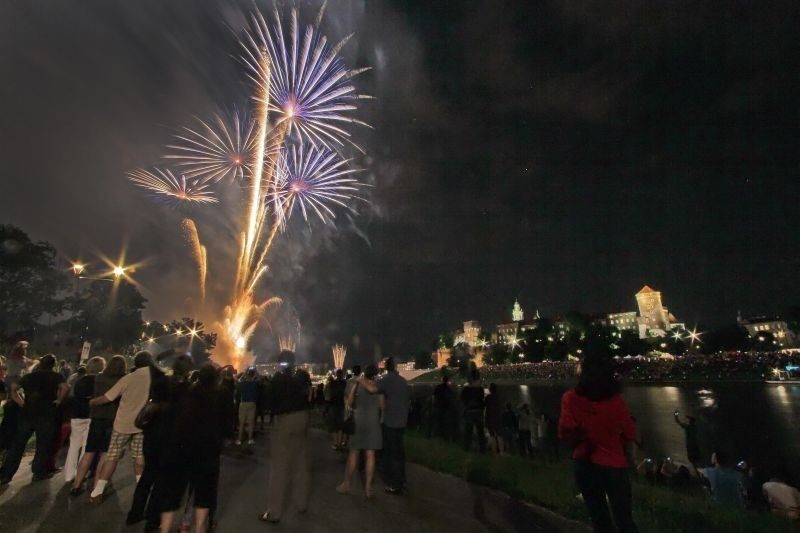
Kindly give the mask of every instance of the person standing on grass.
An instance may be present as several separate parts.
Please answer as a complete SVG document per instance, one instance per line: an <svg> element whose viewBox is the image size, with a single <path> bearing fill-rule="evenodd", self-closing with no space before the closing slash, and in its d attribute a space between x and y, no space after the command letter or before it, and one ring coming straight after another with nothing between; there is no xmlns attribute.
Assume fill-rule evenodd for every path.
<svg viewBox="0 0 800 533"><path fill-rule="evenodd" d="M533 457L532 437L532 433L531 429L533 421L533 415L528 404L526 403L519 408L518 415L518 438L520 453L521 457Z"/></svg>
<svg viewBox="0 0 800 533"><path fill-rule="evenodd" d="M278 524L284 510L284 503L287 491L291 488L295 505L300 512L307 511L309 488L309 473L307 453L307 439L312 386L309 374L303 370L295 369L295 356L293 352L285 350L279 354L278 361L283 370L274 376L270 389L271 403L275 416L275 420L270 443L270 476L267 494L267 510L259 515L259 521Z"/></svg>
<svg viewBox="0 0 800 533"><path fill-rule="evenodd" d="M70 443L64 467L65 482L71 483L75 480L79 463L85 453L91 419L89 402L94 396L94 387L96 376L105 369L105 360L101 357L92 357L88 362L85 368L85 374L74 382L72 408L72 416L70 420Z"/></svg>
<svg viewBox="0 0 800 533"><path fill-rule="evenodd" d="M134 466L135 478L138 483L144 469L143 436L142 430L135 425L136 418L149 399L153 372L161 372L153 365L151 353L141 350L134 357L134 371L121 379L103 395L90 401L90 406L99 406L112 402L118 398L120 400L114 423L106 460L97 477L96 485L90 495L90 502L97 503L101 501L107 484L114 472L119 461L124 454L125 448L130 447Z"/></svg>
<svg viewBox="0 0 800 533"><path fill-rule="evenodd" d="M439 438L443 438L448 441L453 439L455 433L452 429L454 425L455 412L454 414L455 394L450 384L450 379L448 375L444 374L441 379L441 383L434 388L432 397L433 405L433 435Z"/></svg>
<svg viewBox="0 0 800 533"><path fill-rule="evenodd" d="M476 370L471 370L468 374L467 378L468 382L461 390L460 399L464 409L464 449L468 451L471 449L472 437L473 431L477 433L480 453L486 453L486 439L484 425L484 390L480 382L480 377Z"/></svg>
<svg viewBox="0 0 800 533"><path fill-rule="evenodd" d="M561 403L561 415L558 428L559 437L574 448L575 479L596 532L613 532L612 513L618 530L624 533L636 532L637 528L632 517L632 491L629 476L629 464L625 448L636 439L636 427L620 391L620 386L614 376L612 360L604 354L586 350L586 354L580 365L578 386L564 393Z"/></svg>
<svg viewBox="0 0 800 533"><path fill-rule="evenodd" d="M33 480L46 480L53 475L47 468L47 459L57 427L57 414L59 404L66 398L68 391L62 375L54 371L56 360L55 355L49 354L42 357L33 371L21 377L18 382L12 383L10 392L11 398L21 409L17 430L0 472L0 485L8 484L17 472L28 441L32 434L36 433L36 449L32 464Z"/></svg>

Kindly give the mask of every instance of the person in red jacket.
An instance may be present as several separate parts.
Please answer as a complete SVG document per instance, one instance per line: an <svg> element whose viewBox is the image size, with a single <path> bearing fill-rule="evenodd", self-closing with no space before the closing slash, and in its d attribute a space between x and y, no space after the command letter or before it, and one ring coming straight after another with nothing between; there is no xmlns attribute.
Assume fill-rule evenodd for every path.
<svg viewBox="0 0 800 533"><path fill-rule="evenodd" d="M612 512L618 530L624 532L637 532L632 516L632 492L628 473L629 463L626 454L626 448L636 438L636 427L620 391L620 386L614 376L611 359L599 353L587 353L580 365L578 385L563 395L558 431L559 438L574 448L575 479L588 510L595 532L614 532L611 516Z"/></svg>

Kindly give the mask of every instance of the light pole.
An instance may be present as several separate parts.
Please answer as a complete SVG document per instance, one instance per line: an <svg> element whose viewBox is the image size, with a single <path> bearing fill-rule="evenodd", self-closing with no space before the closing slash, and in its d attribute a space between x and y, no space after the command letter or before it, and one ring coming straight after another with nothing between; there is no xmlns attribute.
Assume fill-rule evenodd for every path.
<svg viewBox="0 0 800 533"><path fill-rule="evenodd" d="M81 275L85 269L85 265L79 262L77 262L72 264L71 269L75 278L75 284L74 297L71 312L72 310L68 331L68 336L71 337L73 328L73 324L76 313L75 307L79 296Z"/></svg>

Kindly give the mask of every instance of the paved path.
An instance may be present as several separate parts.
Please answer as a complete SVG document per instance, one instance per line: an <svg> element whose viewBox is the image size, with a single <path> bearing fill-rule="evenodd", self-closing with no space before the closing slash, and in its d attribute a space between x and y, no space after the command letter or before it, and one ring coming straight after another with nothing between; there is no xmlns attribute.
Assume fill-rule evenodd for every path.
<svg viewBox="0 0 800 533"><path fill-rule="evenodd" d="M370 501L363 497L360 484L355 483L353 495L339 495L333 490L342 477L344 456L330 450L328 435L312 430L310 451L313 484L308 512L302 516L290 507L279 526L260 523L256 516L263 510L269 469L267 435L258 438L252 454L227 451L223 458L220 488L217 531L238 533L267 531L286 532L433 532L568 531L574 528L555 517L533 511L530 507L503 495L415 465L408 466L409 493L400 497L384 494L379 482L376 486L376 497ZM0 531L24 533L141 531L143 525L125 527L124 520L132 496L134 481L130 463L123 459L113 480L118 489L99 506L88 505L84 496L71 500L62 473L47 481L32 483L27 459L12 483L0 493Z"/></svg>

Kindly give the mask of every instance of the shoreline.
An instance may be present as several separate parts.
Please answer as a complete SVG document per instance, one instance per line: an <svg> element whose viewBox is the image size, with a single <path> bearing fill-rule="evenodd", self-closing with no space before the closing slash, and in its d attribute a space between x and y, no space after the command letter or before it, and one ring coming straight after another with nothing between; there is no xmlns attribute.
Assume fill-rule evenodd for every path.
<svg viewBox="0 0 800 533"><path fill-rule="evenodd" d="M692 379L670 380L634 380L622 379L622 386L658 385L705 384L750 384L775 385L774 383L769 383L764 379L745 378L741 379ZM500 378L496 379L482 378L485 383L494 383L498 385L525 385L532 384L537 385L570 386L574 385L576 379L513 378ZM412 385L435 385L441 382L438 372L435 378L427 374L408 381ZM460 384L464 382L463 377L451 375L451 383Z"/></svg>

